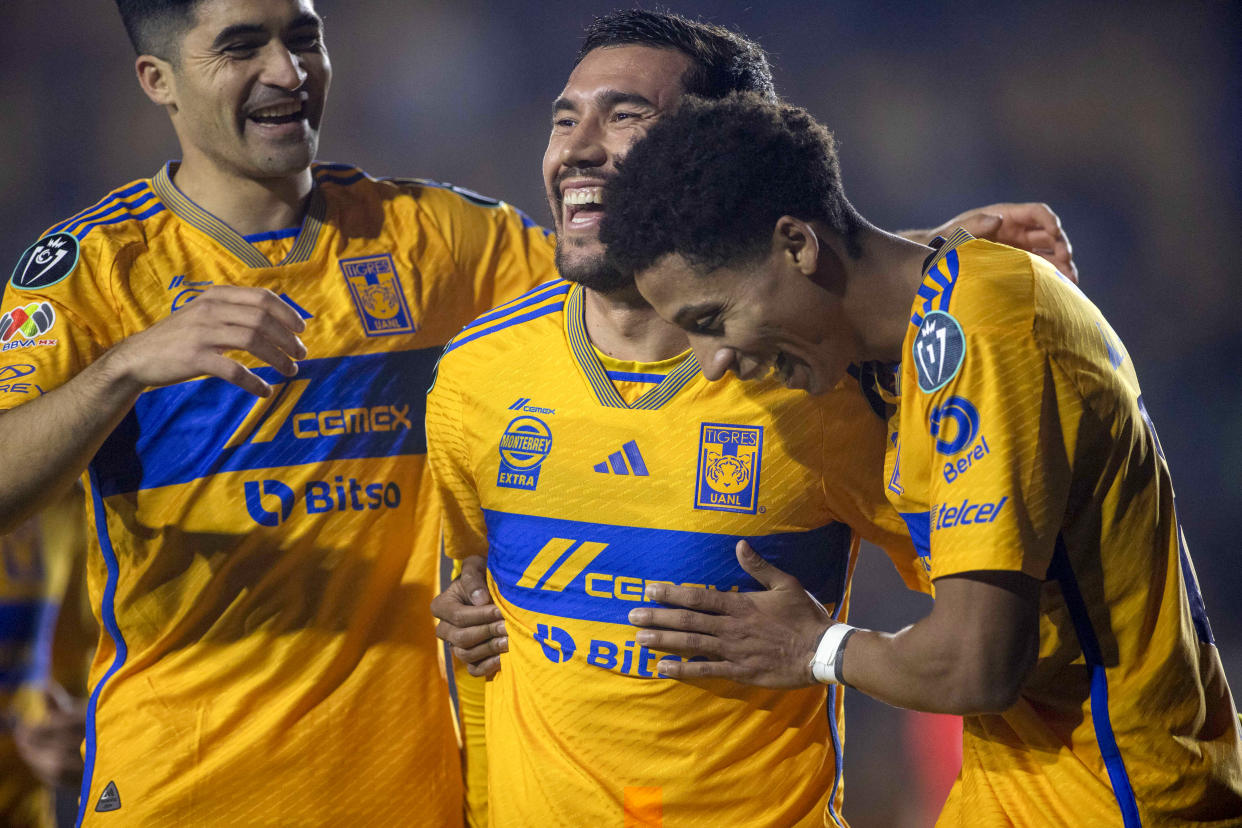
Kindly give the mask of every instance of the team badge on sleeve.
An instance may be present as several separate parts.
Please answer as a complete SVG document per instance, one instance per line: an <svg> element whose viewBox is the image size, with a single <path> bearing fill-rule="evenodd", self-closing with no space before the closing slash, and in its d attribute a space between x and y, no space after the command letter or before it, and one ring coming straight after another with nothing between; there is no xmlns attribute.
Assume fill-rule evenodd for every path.
<svg viewBox="0 0 1242 828"><path fill-rule="evenodd" d="M944 386L956 376L963 362L965 353L965 342L962 328L954 317L943 311L936 310L928 313L922 322L913 343L912 354L915 363L919 387L925 392L932 392Z"/></svg>
<svg viewBox="0 0 1242 828"><path fill-rule="evenodd" d="M42 289L56 284L64 279L72 272L78 261L80 252L78 240L73 235L66 233L56 233L45 237L29 247L20 257L9 282L14 288L28 290Z"/></svg>
<svg viewBox="0 0 1242 828"><path fill-rule="evenodd" d="M758 508L758 491L762 457L763 426L743 426L703 423L701 428L694 508L755 514Z"/></svg>
<svg viewBox="0 0 1242 828"><path fill-rule="evenodd" d="M415 328L392 257L388 254L341 260L340 265L346 279L359 316L367 336L378 336L413 332Z"/></svg>

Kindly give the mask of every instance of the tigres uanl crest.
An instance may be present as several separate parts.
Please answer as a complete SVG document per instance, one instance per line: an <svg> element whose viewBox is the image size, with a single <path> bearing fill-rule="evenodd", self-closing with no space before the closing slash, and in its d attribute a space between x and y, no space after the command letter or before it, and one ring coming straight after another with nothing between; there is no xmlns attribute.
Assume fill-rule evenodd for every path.
<svg viewBox="0 0 1242 828"><path fill-rule="evenodd" d="M758 491L762 458L763 427L705 423L701 426L694 508L747 513L755 513L758 508Z"/></svg>

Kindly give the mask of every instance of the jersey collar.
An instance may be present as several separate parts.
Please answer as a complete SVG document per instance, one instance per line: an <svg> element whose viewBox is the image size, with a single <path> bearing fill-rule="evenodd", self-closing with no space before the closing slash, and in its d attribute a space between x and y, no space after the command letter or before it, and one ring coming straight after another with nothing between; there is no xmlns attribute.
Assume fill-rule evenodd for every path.
<svg viewBox="0 0 1242 828"><path fill-rule="evenodd" d="M191 200L177 188L172 179L176 162L169 161L152 179L152 188L163 203L179 218L209 236L250 268L272 268L272 262L235 230ZM326 215L325 202L317 185L312 189L301 229L293 246L278 265L293 264L309 260L316 243Z"/></svg>
<svg viewBox="0 0 1242 828"><path fill-rule="evenodd" d="M631 404L627 404L610 380L589 339L584 322L584 290L581 285L574 284L567 297L565 314L567 334L573 355L600 404L607 407L622 408L637 410L652 410L660 408L693 378L699 374L699 364L693 352L688 353L680 366L670 373L657 385L645 393Z"/></svg>

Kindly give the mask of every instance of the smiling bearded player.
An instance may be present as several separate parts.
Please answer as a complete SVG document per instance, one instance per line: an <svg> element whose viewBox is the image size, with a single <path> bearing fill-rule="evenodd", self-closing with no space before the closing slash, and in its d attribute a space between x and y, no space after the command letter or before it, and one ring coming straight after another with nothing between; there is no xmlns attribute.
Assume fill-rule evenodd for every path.
<svg viewBox="0 0 1242 828"><path fill-rule="evenodd" d="M914 584L913 552L868 465L883 457L884 426L856 388L844 388L822 407L773 383L758 389L714 387L703 378L680 330L662 322L624 274L605 265L597 228L608 208L602 189L631 145L677 107L687 92L718 96L738 88L773 94L766 58L759 46L729 31L662 13L631 11L611 14L593 23L566 86L555 101L543 176L558 230L558 268L564 278L483 316L448 345L428 402L429 461L442 492L446 551L455 557L484 553L503 620L461 602L476 590L466 575L435 604L444 634L467 661L492 659L505 637L481 644L504 624L510 645L503 668L486 693L487 779L475 778L481 763L471 756L471 799L480 785L489 791L491 825L616 824L806 825L841 824L841 702L835 688L771 692L717 683L694 688L657 679L656 663L667 656L637 645L624 618L648 581L691 583L726 591L754 586L733 560L730 532L746 534L767 556L797 570L834 613L843 613L859 532L892 550ZM1026 225L1010 212L1009 227Z"/></svg>
<svg viewBox="0 0 1242 828"><path fill-rule="evenodd" d="M20 365L29 382L0 396L0 446L14 469L0 488L0 513L9 528L85 471L93 541L89 559L90 592L103 632L92 674L80 815L87 825L455 825L462 820L460 761L447 692L427 609L437 579L437 527L425 504L423 394L443 344L476 314L554 275L552 242L510 206L422 181L378 181L347 165L313 163L331 72L320 20L310 0L120 0L120 11L137 51L136 71L145 94L169 113L183 158L55 226L20 258L4 296L1 367Z"/></svg>

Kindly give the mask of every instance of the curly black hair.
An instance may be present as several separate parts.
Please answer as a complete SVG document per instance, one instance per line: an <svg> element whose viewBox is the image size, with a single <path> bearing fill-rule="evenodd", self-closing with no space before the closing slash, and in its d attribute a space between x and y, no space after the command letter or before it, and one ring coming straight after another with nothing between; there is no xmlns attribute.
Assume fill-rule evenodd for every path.
<svg viewBox="0 0 1242 828"><path fill-rule="evenodd" d="M733 92L754 92L772 101L776 100L771 71L766 53L756 42L718 25L689 19L670 12L630 9L615 11L597 18L587 28L585 37L575 61L575 66L590 52L603 47L626 45L637 45L680 50L692 60L692 67L682 80L687 93L707 98L719 98Z"/></svg>
<svg viewBox="0 0 1242 828"><path fill-rule="evenodd" d="M754 94L740 93L715 101L689 97L675 112L662 118L618 165L618 174L607 183L604 202L607 207L599 233L611 265L623 273L640 273L665 254L678 253L697 269L708 273L724 265L758 260L769 253L774 224L783 215L824 223L844 240L849 255L859 255L858 232L866 223L844 196L833 135L802 108L769 102Z"/></svg>

